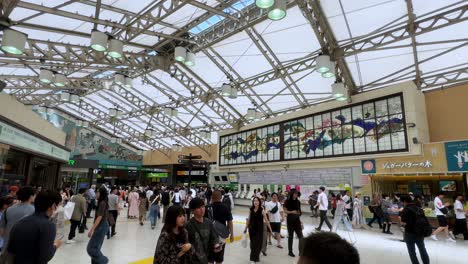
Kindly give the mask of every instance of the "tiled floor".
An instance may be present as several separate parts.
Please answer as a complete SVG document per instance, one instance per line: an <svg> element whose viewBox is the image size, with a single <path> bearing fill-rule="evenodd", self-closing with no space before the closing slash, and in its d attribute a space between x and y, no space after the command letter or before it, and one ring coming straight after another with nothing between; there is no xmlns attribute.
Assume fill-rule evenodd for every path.
<svg viewBox="0 0 468 264"><path fill-rule="evenodd" d="M111 264L126 264L141 260L136 263L152 263L150 259L153 255L162 223L158 222L156 230L151 230L148 222L144 227L139 226L136 220L129 220L125 218L118 218L117 235L109 240L105 240L103 247L104 254L109 257ZM370 230L355 230L355 236L357 240L355 245L358 249L363 264L399 264L410 263L405 244L399 241L401 236L396 227L392 230L397 234L392 236L379 233L378 229ZM466 264L468 260L468 241L458 240L456 244L443 241L433 241L426 238L426 244L432 264ZM56 264L86 264L91 262L86 252L87 235L83 234L78 238L79 242L72 244L65 244L57 252L51 263ZM249 249L244 249L239 241L227 246L224 263L249 263ZM261 263L294 263L298 260L287 256L287 239L283 239L283 244L286 248L281 250L269 245L267 257L261 257ZM248 209L244 206L234 209L235 221L235 234L240 236L244 227L241 223L245 221ZM304 215L305 230L304 234L310 233L317 224L316 220ZM338 231L343 237L348 238L348 234L343 231ZM294 246L297 254L297 239Z"/></svg>

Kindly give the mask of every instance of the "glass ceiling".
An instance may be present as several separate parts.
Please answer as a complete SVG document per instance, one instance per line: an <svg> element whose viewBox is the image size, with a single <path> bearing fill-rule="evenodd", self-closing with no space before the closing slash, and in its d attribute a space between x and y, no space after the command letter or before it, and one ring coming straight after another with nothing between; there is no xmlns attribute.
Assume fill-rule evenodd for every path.
<svg viewBox="0 0 468 264"><path fill-rule="evenodd" d="M303 3L312 3L313 0L288 1L287 17L279 21L268 20L264 12L253 13L255 0L197 1L152 1L102 0L98 19L96 17L96 1L27 0L19 2L9 15L14 24L13 29L29 34L25 55L15 56L0 52L0 79L7 80L6 92L13 94L24 103L49 105L78 118L84 117L98 128L111 134L118 133L126 138L129 144L146 149L155 147L143 136L146 129L154 129L158 135L153 139L168 147L176 143L200 146L218 141L215 131L232 127L240 121L246 123L245 117L248 108L255 108L264 116L272 116L331 99L331 84L336 80L323 78L314 71L314 59L319 52L329 49L316 38L314 26L304 15L311 11ZM321 0L319 13L326 18L329 27L324 34L331 34L344 53L335 57L343 60L355 85L353 92L381 88L399 82L419 79L423 91L467 81L467 74L458 74L467 68L466 55L468 51L468 1L445 0L441 1L413 0L407 6L407 1L395 0ZM93 27L124 41L125 60L110 60L88 48ZM58 95L62 90L39 83L37 77L42 67L65 73L70 81L64 90L81 94L81 104L59 102ZM196 65L189 68L179 63L170 62L164 67L155 67L146 63L159 56L172 57L172 49L178 45L187 45L196 52ZM133 87L127 88L109 84L117 71L133 76ZM239 88L238 97L234 99L220 96L221 85L229 83ZM114 127L108 114L111 107L117 107L125 113L118 120L123 127ZM178 116L173 118L164 113L165 106L178 109ZM417 22L413 39L409 30L411 13ZM201 132L207 130L213 132L208 139L202 138ZM444 76L458 76L458 79L443 79Z"/></svg>

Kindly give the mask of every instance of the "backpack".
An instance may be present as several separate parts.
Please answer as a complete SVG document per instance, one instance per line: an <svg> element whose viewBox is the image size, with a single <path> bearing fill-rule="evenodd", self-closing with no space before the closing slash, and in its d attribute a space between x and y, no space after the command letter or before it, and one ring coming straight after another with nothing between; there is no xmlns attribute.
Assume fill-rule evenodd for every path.
<svg viewBox="0 0 468 264"><path fill-rule="evenodd" d="M222 203L226 206L227 206L228 209L231 210L231 200L228 194L226 194L223 196Z"/></svg>
<svg viewBox="0 0 468 264"><path fill-rule="evenodd" d="M168 206L170 202L170 197L168 192L166 191L164 192L163 192L161 196L162 198L161 197L161 202L164 206Z"/></svg>
<svg viewBox="0 0 468 264"><path fill-rule="evenodd" d="M206 215L208 219L212 222L213 228L214 231L219 238L219 241L224 244L226 239L230 236L230 234L229 230L226 225L214 219L213 207L210 205L209 205L205 207L206 209Z"/></svg>
<svg viewBox="0 0 468 264"><path fill-rule="evenodd" d="M432 227L429 223L422 209L418 208L416 210L408 208L411 211L415 214L416 219L414 224L415 228L415 232L417 236L422 237L429 237L432 233Z"/></svg>

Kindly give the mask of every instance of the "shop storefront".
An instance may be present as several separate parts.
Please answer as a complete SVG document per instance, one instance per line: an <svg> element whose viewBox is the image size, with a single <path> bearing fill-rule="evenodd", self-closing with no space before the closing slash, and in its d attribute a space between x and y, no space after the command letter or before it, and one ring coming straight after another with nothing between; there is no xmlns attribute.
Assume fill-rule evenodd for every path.
<svg viewBox="0 0 468 264"><path fill-rule="evenodd" d="M93 177L94 173L99 167L99 161L97 160L72 159L70 159L68 163L61 167L61 173L63 185L71 186L72 190L76 191L80 188L89 188L91 184L95 184L96 182Z"/></svg>
<svg viewBox="0 0 468 264"><path fill-rule="evenodd" d="M10 185L40 185L48 189L54 189L60 186L59 172L61 165L67 163L70 151L64 147L40 135L9 120L2 118L0 121L0 178L2 186L1 191L3 195Z"/></svg>

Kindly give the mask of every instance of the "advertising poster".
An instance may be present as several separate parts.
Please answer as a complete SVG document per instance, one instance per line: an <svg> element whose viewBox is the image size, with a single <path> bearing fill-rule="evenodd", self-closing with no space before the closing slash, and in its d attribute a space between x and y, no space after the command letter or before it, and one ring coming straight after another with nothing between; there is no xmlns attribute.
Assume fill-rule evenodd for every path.
<svg viewBox="0 0 468 264"><path fill-rule="evenodd" d="M454 142L446 142L445 144L447 164L448 166L448 171L455 172L459 172L468 171L468 141L458 141Z"/></svg>

